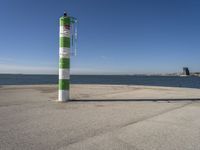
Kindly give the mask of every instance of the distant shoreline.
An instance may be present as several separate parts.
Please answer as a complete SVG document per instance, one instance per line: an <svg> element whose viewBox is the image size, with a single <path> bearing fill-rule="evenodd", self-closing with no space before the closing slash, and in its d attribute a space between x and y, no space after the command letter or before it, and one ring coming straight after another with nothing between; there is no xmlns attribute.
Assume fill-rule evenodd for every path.
<svg viewBox="0 0 200 150"><path fill-rule="evenodd" d="M133 75L127 74L104 74L100 75L96 74L72 74L69 76L134 76L132 77L136 76L135 77L139 76L143 77L141 76L146 77L200 77L200 74L195 74L191 73L193 74L186 76L188 75L176 74L131 74ZM0 75L16 76L58 76L58 74L15 74L1 73Z"/></svg>
<svg viewBox="0 0 200 150"><path fill-rule="evenodd" d="M187 75L177 74L70 74L73 76L185 76ZM14 74L10 73L0 73L0 75L28 75L26 76L31 75L47 75L54 76L58 76L58 74L18 74L12 73ZM200 76L200 74L192 74L186 77L195 76Z"/></svg>

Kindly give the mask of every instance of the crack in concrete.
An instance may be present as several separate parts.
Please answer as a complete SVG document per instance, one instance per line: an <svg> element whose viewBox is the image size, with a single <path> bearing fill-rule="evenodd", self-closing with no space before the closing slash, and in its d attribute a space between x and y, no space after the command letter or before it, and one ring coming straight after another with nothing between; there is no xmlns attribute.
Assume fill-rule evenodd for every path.
<svg viewBox="0 0 200 150"><path fill-rule="evenodd" d="M193 103L194 102L190 102L185 104L184 104L175 108L172 108L159 113L160 114L153 115L146 117L140 119L136 121L130 122L121 126L121 128L127 127L127 126L141 122L146 120L151 119L153 118L164 114L175 110L180 109L189 105Z"/></svg>
<svg viewBox="0 0 200 150"><path fill-rule="evenodd" d="M121 125L118 125L114 127L105 129L102 132L102 129L96 130L94 134L93 135L89 134L88 135L86 134L83 135L77 139L78 138L74 139L71 139L69 143L63 145L58 148L59 149L63 147L67 147L73 144L76 144L80 142L89 140L89 139L100 136L104 134L106 134L111 133L126 127L137 123L142 122L155 117L162 115L166 113L180 109L192 104L194 102L189 102L180 106L162 111L157 114L149 115L151 116L144 117L136 121L132 121ZM67 142L63 142L66 141L66 140L62 141L61 143L65 143ZM59 145L61 144L57 144L55 145ZM65 145L67 146L64 146Z"/></svg>

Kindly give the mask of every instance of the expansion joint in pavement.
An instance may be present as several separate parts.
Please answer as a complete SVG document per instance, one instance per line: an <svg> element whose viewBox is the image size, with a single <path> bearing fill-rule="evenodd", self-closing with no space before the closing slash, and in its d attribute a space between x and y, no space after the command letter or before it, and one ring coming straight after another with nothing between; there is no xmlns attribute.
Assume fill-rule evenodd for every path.
<svg viewBox="0 0 200 150"><path fill-rule="evenodd" d="M131 125L139 123L155 117L162 115L166 113L180 109L185 107L193 103L194 102L189 102L187 103L182 105L174 108L163 111L157 114L154 114L150 116L144 117L136 121L129 122L124 124L120 125L107 129L97 131L92 135L88 135L88 136L86 135L81 138L78 138L80 139L73 141L73 140L69 143L65 145L67 146L72 145L80 142L88 140L95 137L103 135L108 133L112 133L116 131Z"/></svg>

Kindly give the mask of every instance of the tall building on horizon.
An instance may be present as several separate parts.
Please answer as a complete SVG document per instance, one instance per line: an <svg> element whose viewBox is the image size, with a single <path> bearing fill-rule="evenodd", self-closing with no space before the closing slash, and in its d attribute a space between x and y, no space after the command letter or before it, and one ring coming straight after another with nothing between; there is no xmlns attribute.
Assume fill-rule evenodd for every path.
<svg viewBox="0 0 200 150"><path fill-rule="evenodd" d="M183 75L189 76L190 74L189 68L187 67L183 67Z"/></svg>

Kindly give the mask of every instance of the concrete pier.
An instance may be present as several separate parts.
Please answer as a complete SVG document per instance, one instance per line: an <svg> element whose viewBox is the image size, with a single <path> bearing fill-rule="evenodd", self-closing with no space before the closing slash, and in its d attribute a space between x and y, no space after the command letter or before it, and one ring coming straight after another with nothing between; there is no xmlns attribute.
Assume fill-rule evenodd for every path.
<svg viewBox="0 0 200 150"><path fill-rule="evenodd" d="M93 85L71 85L71 94L73 101L65 103L56 103L57 93L57 85L35 85L33 86L4 86L0 87L0 149L7 150L15 149L16 150L25 150L29 149L40 150L42 149L55 150L106 150L110 149L121 150L153 150L157 149L168 150L177 149L186 150L190 149L195 150L199 150L200 146L199 142L200 136L200 120L199 116L200 112L200 103L198 100L192 101L187 99L194 98L200 98L200 89L157 87L129 86ZM148 101L137 101L132 98L152 98ZM153 101L160 98L167 98L167 101ZM181 97L185 98L184 101L179 100L171 101Z"/></svg>

